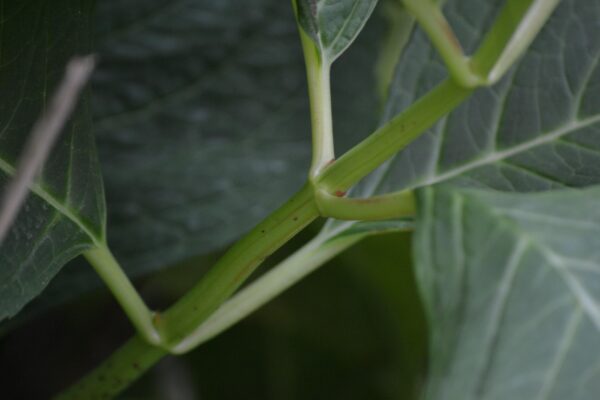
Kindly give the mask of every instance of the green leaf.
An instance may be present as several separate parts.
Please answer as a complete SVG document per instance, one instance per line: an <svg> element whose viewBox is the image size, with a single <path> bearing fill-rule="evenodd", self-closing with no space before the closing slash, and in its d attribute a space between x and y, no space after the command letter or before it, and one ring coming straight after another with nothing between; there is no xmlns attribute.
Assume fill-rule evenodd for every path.
<svg viewBox="0 0 600 400"><path fill-rule="evenodd" d="M28 302L39 294L65 263L96 243L103 240L105 216L103 190L91 129L89 107L86 99L71 118L34 186L10 233L0 247L0 320L14 315ZM70 1L64 0L51 5L40 1L26 2L5 2L0 7L0 93L6 94L0 100L0 186L3 191L14 172L16 162L34 122L44 109L48 98L62 78L66 62L75 55L89 52L90 37L89 30L92 1Z"/></svg>
<svg viewBox="0 0 600 400"><path fill-rule="evenodd" d="M378 0L293 0L298 22L304 31L312 38L324 59L330 64L349 47L361 31L376 5Z"/></svg>
<svg viewBox="0 0 600 400"><path fill-rule="evenodd" d="M247 12L240 12L241 3L189 0L166 5L161 0L133 2L97 2L97 44L101 62L94 81L93 107L99 151L105 177L109 215L109 241L117 257L130 274L137 275L225 246L254 225L279 205L305 181L310 159L310 121L304 65L293 10L289 3L281 0L256 0ZM375 122L376 98L372 67L379 30L374 25L334 68L333 89L335 124L340 140L336 145L342 151L370 131ZM357 81L356 73L365 78Z"/></svg>
<svg viewBox="0 0 600 400"><path fill-rule="evenodd" d="M559 6L526 53L500 82L493 87L478 89L473 96L354 188L351 195L359 197L421 187L443 182L451 182L460 186L487 187L505 191L540 191L564 187L582 187L600 182L600 97L597 89L600 84L600 43L593 39L600 35L600 4L591 0L565 0ZM415 29L396 68L382 122L386 121L401 112L447 77L445 66L422 30ZM475 52L505 1L492 1L470 6L471 0L448 0L443 10L468 55ZM339 229L350 224L332 221L326 229Z"/></svg>
<svg viewBox="0 0 600 400"><path fill-rule="evenodd" d="M471 189L453 189L443 187L423 189L419 195L419 209L414 240L414 253L418 278L432 330L430 341L430 376L425 399L515 399L561 399L586 400L596 398L600 390L600 230L599 186L581 190L565 190L531 194L512 194Z"/></svg>
<svg viewBox="0 0 600 400"><path fill-rule="evenodd" d="M480 89L465 103L431 129L376 173L362 190L368 192L388 191L449 181L461 185L487 187L510 191L535 191L563 187L580 187L600 182L600 97L597 92L600 82L600 43L594 39L600 36L600 4L592 0L564 0L559 6L525 55L501 82L491 88ZM386 111L386 119L402 110L443 79L447 74L437 55L421 31L416 31L397 68ZM497 1L474 5L469 1L449 1L444 10L467 52L472 54L504 1Z"/></svg>

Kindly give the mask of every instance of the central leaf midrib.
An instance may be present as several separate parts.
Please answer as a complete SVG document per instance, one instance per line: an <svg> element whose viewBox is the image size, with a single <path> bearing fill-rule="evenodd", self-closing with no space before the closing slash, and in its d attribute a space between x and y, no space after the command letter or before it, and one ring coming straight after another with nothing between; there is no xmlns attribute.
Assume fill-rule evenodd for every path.
<svg viewBox="0 0 600 400"><path fill-rule="evenodd" d="M552 142L574 131L580 130L600 121L600 115L595 116L576 121L572 121L553 131L539 136L529 141L524 142L502 151L494 151L482 157L460 166L456 167L434 177L430 177L423 181L414 183L411 188L432 185L441 182L449 180L462 174L483 166L494 164L496 162L512 157L529 150Z"/></svg>
<svg viewBox="0 0 600 400"><path fill-rule="evenodd" d="M35 183L30 186L30 190L51 206L58 212L72 222L91 239L94 244L98 245L102 243L102 238L98 237L78 216L77 211L66 205L61 204L59 200L38 184ZM8 162L1 157L0 158L0 169L9 176L14 176L15 172L15 168Z"/></svg>

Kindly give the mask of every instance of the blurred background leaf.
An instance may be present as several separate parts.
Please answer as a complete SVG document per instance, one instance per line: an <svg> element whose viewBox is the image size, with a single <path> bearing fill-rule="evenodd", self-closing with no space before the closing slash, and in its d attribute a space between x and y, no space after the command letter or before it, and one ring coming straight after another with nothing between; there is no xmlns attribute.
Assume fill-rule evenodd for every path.
<svg viewBox="0 0 600 400"><path fill-rule="evenodd" d="M91 246L94 241L102 240L104 234L105 210L103 187L92 130L88 94L83 94L78 108L74 111L35 182L34 194L30 194L23 205L8 235L0 245L0 321L19 312L24 305L39 294L66 263ZM63 78L67 62L75 56L91 52L91 21L93 1L60 0L50 5L42 1L0 3L0 130L0 194L2 198L34 124L46 109L50 97Z"/></svg>

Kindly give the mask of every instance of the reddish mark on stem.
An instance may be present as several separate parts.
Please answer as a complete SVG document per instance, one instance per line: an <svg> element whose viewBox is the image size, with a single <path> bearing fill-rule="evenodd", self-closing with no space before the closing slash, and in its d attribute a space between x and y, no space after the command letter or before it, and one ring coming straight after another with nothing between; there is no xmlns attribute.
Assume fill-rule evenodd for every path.
<svg viewBox="0 0 600 400"><path fill-rule="evenodd" d="M439 22L445 34L449 40L452 45L458 50L461 52L463 51L462 47L460 43L456 37L451 27L448 23L444 18L441 18Z"/></svg>
<svg viewBox="0 0 600 400"><path fill-rule="evenodd" d="M334 157L333 159L329 160L325 165L325 167L327 167L333 164L336 160Z"/></svg>
<svg viewBox="0 0 600 400"><path fill-rule="evenodd" d="M338 190L334 192L334 195L337 197L342 197L346 195L346 191Z"/></svg>

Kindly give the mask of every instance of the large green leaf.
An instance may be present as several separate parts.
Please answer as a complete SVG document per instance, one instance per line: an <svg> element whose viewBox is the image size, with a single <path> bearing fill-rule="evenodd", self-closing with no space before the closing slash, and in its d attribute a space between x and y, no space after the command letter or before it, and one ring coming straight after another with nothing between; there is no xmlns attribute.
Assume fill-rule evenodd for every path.
<svg viewBox="0 0 600 400"><path fill-rule="evenodd" d="M195 255L223 247L259 221L293 193L306 180L310 158L310 121L304 65L293 10L289 2L278 0L255 0L250 8L245 1L180 1L166 5L161 0L134 2L98 2L96 19L98 26L97 43L102 62L95 77L93 105L100 155L106 182L109 216L109 241L128 272L137 274L161 267ZM368 132L374 124L377 105L372 70L378 32L375 25L334 68L333 89L335 124L339 139L336 145L341 151Z"/></svg>
<svg viewBox="0 0 600 400"><path fill-rule="evenodd" d="M458 190L443 187L423 189L419 195L419 211L414 243L417 274L432 330L430 342L430 377L425 399L501 400L558 399L589 400L597 398L600 388L600 210L598 203L600 188L594 187L582 190L565 190L531 194L512 194L471 189Z"/></svg>
<svg viewBox="0 0 600 400"><path fill-rule="evenodd" d="M303 30L312 38L324 59L331 63L348 48L362 29L377 4L377 0L293 0L298 21Z"/></svg>
<svg viewBox="0 0 600 400"><path fill-rule="evenodd" d="M353 196L366 196L450 181L460 186L489 187L506 191L537 191L563 187L582 187L600 182L600 97L597 90L600 85L600 42L594 38L600 37L600 3L593 0L564 0L559 6L526 53L501 82L490 88L479 89L473 96L353 189ZM401 112L447 77L446 68L422 30L416 28L396 68L383 118L383 123ZM478 47L505 0L478 2L475 7L472 0L447 0L444 11L467 53L472 54ZM353 224L331 221L326 228L343 231Z"/></svg>
<svg viewBox="0 0 600 400"><path fill-rule="evenodd" d="M0 320L15 315L26 303L39 294L65 263L102 238L104 234L104 197L91 128L88 104L85 100L71 119L34 186L33 193L26 202L9 235L0 247ZM34 122L44 109L49 96L62 77L66 62L75 55L89 52L91 1L64 1L49 3L41 1L17 2L0 2L0 91L3 95L0 101L0 188L4 188L14 172L16 162Z"/></svg>
<svg viewBox="0 0 600 400"><path fill-rule="evenodd" d="M511 191L535 191L567 186L578 187L600 182L600 97L597 92L600 82L600 41L600 3L594 0L564 0L559 6L524 56L502 81L493 87L479 90L459 108L441 121L379 171L365 186L366 191L387 191L451 181L461 185L490 187ZM387 119L404 109L446 76L445 69L423 33L417 29L397 68L386 112ZM473 52L504 1L478 2L475 7L470 0L447 1L445 12L467 52Z"/></svg>

